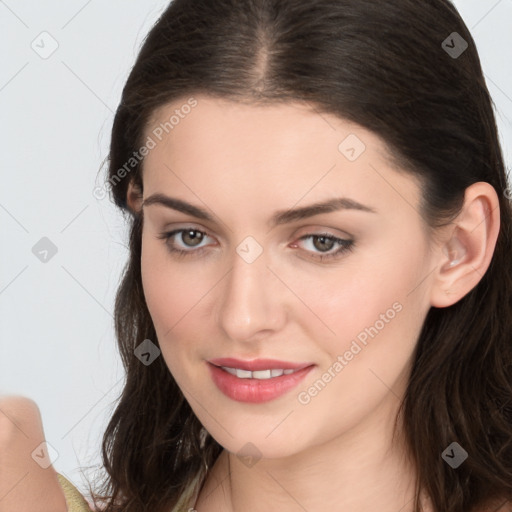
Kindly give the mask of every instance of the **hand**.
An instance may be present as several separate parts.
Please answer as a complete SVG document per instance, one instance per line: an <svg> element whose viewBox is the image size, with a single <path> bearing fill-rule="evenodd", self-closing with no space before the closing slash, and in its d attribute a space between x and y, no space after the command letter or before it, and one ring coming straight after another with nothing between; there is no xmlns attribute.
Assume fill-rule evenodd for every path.
<svg viewBox="0 0 512 512"><path fill-rule="evenodd" d="M57 478L57 473L51 465L44 470L32 457L32 453L45 439L41 415L37 404L31 399L21 396L5 396L0 396L0 512L68 512L65 497Z"/></svg>

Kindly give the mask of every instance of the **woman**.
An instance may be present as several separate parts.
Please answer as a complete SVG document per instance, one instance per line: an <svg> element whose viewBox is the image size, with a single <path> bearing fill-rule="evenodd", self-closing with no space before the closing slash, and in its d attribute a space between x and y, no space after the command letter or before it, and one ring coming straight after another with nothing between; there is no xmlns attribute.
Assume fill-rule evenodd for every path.
<svg viewBox="0 0 512 512"><path fill-rule="evenodd" d="M108 183L114 201L131 219L130 256L116 300L116 333L128 380L102 441L106 479L94 496L96 506L109 512L190 510L207 511L305 510L471 512L511 510L512 490L512 213L492 105L473 39L449 0L348 0L304 2L296 0L174 0L148 35L124 88L112 131ZM59 475L68 504L76 490Z"/></svg>

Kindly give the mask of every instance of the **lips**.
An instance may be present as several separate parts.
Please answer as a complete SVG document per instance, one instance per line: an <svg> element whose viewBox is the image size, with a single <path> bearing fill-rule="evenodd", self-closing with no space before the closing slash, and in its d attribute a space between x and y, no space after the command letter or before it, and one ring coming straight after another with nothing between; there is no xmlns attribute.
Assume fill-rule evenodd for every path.
<svg viewBox="0 0 512 512"><path fill-rule="evenodd" d="M315 364L311 363L297 363L286 361L262 359L247 361L231 358L218 358L206 362L213 382L222 393L233 400L240 402L259 403L266 402L277 398L285 394L294 388L312 371Z"/></svg>

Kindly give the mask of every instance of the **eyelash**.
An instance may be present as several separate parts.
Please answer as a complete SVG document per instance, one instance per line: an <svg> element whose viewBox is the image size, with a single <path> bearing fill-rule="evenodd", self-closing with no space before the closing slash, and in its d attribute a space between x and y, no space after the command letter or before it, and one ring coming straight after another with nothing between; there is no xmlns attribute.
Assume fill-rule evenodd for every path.
<svg viewBox="0 0 512 512"><path fill-rule="evenodd" d="M333 253L327 254L317 253L318 255L311 258L321 261L339 258L345 253L353 250L354 246L354 241L337 238L328 233L315 233L305 235L299 238L299 240L304 240L315 237L319 238L322 237L335 242L341 244L341 247ZM168 243L171 238L176 234L188 231L192 231L203 235L210 236L205 232L191 227L189 228L183 228L171 231L172 232L163 232L156 238L164 240L168 250L173 254L180 258L192 255L199 256L206 250L206 246L195 250L185 250L177 249Z"/></svg>

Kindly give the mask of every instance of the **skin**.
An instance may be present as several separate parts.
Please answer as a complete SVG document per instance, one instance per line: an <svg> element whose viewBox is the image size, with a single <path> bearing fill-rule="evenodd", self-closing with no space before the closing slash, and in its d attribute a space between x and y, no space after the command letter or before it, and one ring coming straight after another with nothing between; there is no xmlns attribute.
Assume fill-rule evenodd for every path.
<svg viewBox="0 0 512 512"><path fill-rule="evenodd" d="M130 208L143 211L142 272L144 291L165 361L200 421L224 449L209 473L194 507L201 512L242 510L250 512L280 509L284 512L338 510L356 512L412 510L414 471L401 444L391 445L392 425L409 376L411 359L424 318L430 307L449 307L475 287L489 266L499 230L499 206L495 190L488 183L476 183L467 189L461 214L445 229L430 237L418 208L422 188L411 176L391 167L382 140L358 126L297 104L266 107L244 106L201 96L196 107L146 156L143 194L131 185L128 194ZM42 469L30 455L45 439L38 405L26 397L0 397L0 511L65 512L66 504L53 467ZM316 364L304 383L277 399L260 405L236 402L223 395L211 381L205 360L230 356L246 359L265 357ZM268 230L266 222L272 213L343 195L376 209L377 214L350 210L327 213ZM297 397L325 374L365 328L373 325L397 301L402 307L356 355L305 405ZM198 246L207 248L202 257L175 258L159 235L178 228L195 227L208 233ZM208 209L217 219L211 223L156 205L142 207L142 201L158 191ZM339 247L299 237L322 232L355 240L354 250L322 263L313 259L315 254L332 253ZM352 163L336 149L348 134L357 134L367 149ZM250 264L234 249L250 234L264 251ZM247 441L256 446L262 456L249 466L238 457ZM168 119L180 101L157 110L147 129ZM198 250L192 240L177 234L172 241L184 250Z"/></svg>
<svg viewBox="0 0 512 512"><path fill-rule="evenodd" d="M31 453L45 441L42 420L38 406L34 401L25 396L0 396L0 512L66 512L67 508L65 498L59 483L55 469L51 466L37 464ZM44 455L42 451L36 451L36 454Z"/></svg>
<svg viewBox="0 0 512 512"><path fill-rule="evenodd" d="M131 185L128 194L130 208L144 212L141 265L144 291L165 362L203 426L224 448L201 490L195 508L200 511L262 511L279 509L284 512L339 510L354 512L412 510L415 472L401 443L391 444L392 426L408 380L413 353L429 307L447 307L457 302L477 284L489 266L499 230L498 195L489 184L480 182L468 187L460 216L432 238L419 211L421 185L410 175L392 167L383 141L362 127L298 103L267 106L244 105L200 95L196 106L145 156L142 193ZM215 357L271 358L316 364L304 382L278 399L259 404L235 402L219 391L211 379L206 361ZM358 334L374 324L397 302L402 308L379 331L307 405L299 402L298 395L312 386L347 351ZM271 214L344 195L374 209L376 213L348 210L326 213L269 229ZM143 201L154 193L166 194L205 209L215 217L213 223L157 204L143 205ZM354 241L354 249L323 263L314 257L338 249L313 238L299 240L301 236L324 233ZM355 161L349 161L337 147L350 134L355 134L367 148ZM235 250L250 235L264 251L250 264ZM158 108L148 125L147 134L184 104L186 99ZM198 242L179 232L166 242L158 236L180 227L207 232ZM250 468L238 456L250 441L262 456ZM180 258L168 250L170 245L189 252L204 248L203 254ZM450 257L461 261L449 267Z"/></svg>

